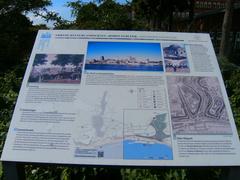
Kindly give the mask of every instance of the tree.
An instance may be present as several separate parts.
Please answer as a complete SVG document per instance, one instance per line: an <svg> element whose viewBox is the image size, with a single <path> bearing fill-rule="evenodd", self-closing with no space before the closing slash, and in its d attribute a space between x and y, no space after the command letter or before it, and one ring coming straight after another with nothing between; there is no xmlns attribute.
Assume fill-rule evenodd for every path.
<svg viewBox="0 0 240 180"><path fill-rule="evenodd" d="M70 63L73 65L77 68L82 61L83 63L83 55L71 55L70 59Z"/></svg>
<svg viewBox="0 0 240 180"><path fill-rule="evenodd" d="M62 54L58 54L56 58L56 60L52 61L51 65L52 64L55 65L59 65L63 67L68 64L71 64L77 68L79 65L83 60L83 55L76 55Z"/></svg>
<svg viewBox="0 0 240 180"><path fill-rule="evenodd" d="M56 60L52 61L51 65L52 64L55 65L59 65L63 67L68 64L70 63L70 59L68 54L59 54L56 56Z"/></svg>
<svg viewBox="0 0 240 180"><path fill-rule="evenodd" d="M181 1L177 0L133 0L132 2L132 6L134 9L136 13L136 18L145 20L147 25L147 28L151 30L159 30L159 29L171 31L172 27L173 19L173 13L176 12L180 11L181 12L185 10L189 9L189 4L190 6L189 0L183 0Z"/></svg>
<svg viewBox="0 0 240 180"><path fill-rule="evenodd" d="M103 0L105 1L100 1L100 5L93 2L87 3L83 3L80 1L73 2L69 2L68 5L72 10L72 15L76 18L75 22L73 26L74 28L87 29L115 29L115 30L119 29L124 30L128 29L132 29L132 23L130 13L130 8L126 5L122 5L112 0Z"/></svg>
<svg viewBox="0 0 240 180"><path fill-rule="evenodd" d="M12 0L0 0L0 14L7 14L13 12L17 12L21 13L26 12L33 10L36 10L40 8L43 8L48 5L51 5L51 1L49 0L24 0L20 1Z"/></svg>
<svg viewBox="0 0 240 180"><path fill-rule="evenodd" d="M229 38L229 36L231 28L232 22L232 17L234 6L234 0L227 0L226 3L226 5L224 17L222 27L222 34L220 46L219 55L220 57L224 57L227 56L228 52Z"/></svg>
<svg viewBox="0 0 240 180"><path fill-rule="evenodd" d="M191 26L192 26L194 22L194 18L195 12L194 13L195 4L195 0L189 0L189 17L188 22L189 20L187 30L189 32L191 28Z"/></svg>
<svg viewBox="0 0 240 180"><path fill-rule="evenodd" d="M47 55L45 54L36 54L35 57L33 64L33 66L42 65L46 63L48 61L46 59Z"/></svg>
<svg viewBox="0 0 240 180"><path fill-rule="evenodd" d="M45 6L50 5L50 0L26 0L22 1L10 0L0 0L0 72L3 73L8 69L21 62L29 53L32 47L32 44L34 40L36 32L32 31L31 26L32 28L32 22L24 15L30 11L36 11L44 8Z"/></svg>

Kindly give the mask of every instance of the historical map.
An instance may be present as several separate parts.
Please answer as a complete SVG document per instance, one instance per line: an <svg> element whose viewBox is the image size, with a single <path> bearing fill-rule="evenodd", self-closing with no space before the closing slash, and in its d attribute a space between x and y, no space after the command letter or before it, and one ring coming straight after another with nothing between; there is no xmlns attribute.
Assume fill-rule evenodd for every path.
<svg viewBox="0 0 240 180"><path fill-rule="evenodd" d="M79 119L76 124L77 134L74 142L77 148L74 153L76 157L88 157L111 158L116 158L114 159L122 158L122 141L123 131L122 133L123 125L122 118L120 120L119 116L122 117L122 113L116 113L113 106L111 97L114 95L110 92L105 90L101 91L99 87L99 93L95 93L95 94L86 98L84 102L89 103L89 108L86 108L84 111L80 110L81 114L79 114ZM93 89L89 89L90 93ZM83 114L85 118L81 118Z"/></svg>
<svg viewBox="0 0 240 180"><path fill-rule="evenodd" d="M232 133L229 120L221 92L219 83L217 77L209 77L187 76L169 76L167 78L169 99L170 103L172 126L174 134L230 134Z"/></svg>
<svg viewBox="0 0 240 180"><path fill-rule="evenodd" d="M103 90L99 88L99 91L90 97L89 95L84 102L88 102L91 108L81 109L78 115L79 119L76 122L75 128L77 132L74 139L75 148L74 155L75 157L88 158L93 157L91 158L120 159L162 160L172 160L173 158L169 117L168 112L157 109L132 109L124 108L124 105L116 98L121 98L126 97L126 99L137 98L136 89L121 89L121 96L114 95L114 91ZM116 109L113 102L119 101L118 105L123 107L122 109ZM90 93L92 89L88 89ZM139 149L136 153L135 149Z"/></svg>

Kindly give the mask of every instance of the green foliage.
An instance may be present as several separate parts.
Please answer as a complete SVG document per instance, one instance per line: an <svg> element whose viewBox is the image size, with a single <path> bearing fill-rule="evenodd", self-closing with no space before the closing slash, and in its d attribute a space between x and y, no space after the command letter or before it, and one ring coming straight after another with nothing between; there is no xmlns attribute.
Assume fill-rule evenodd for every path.
<svg viewBox="0 0 240 180"><path fill-rule="evenodd" d="M216 180L220 178L221 174L221 169L177 169L171 168L173 169L153 168L143 169L139 169L133 168L135 169L123 169L121 170L123 179L128 179L133 180L137 179L141 180L145 179L152 180L162 179L167 180L192 180L190 179L199 180L205 179L208 180Z"/></svg>
<svg viewBox="0 0 240 180"><path fill-rule="evenodd" d="M20 87L21 82L26 65L25 60L29 55L38 28L33 27L32 24L26 16L24 15L26 12L33 11L37 12L39 9L43 9L45 6L50 4L50 0L24 0L20 1L12 0L0 0L0 153L1 155L6 136L9 126ZM2 173L2 169L0 169L0 179L2 179Z"/></svg>
<svg viewBox="0 0 240 180"><path fill-rule="evenodd" d="M62 29L66 28L65 29L69 28L71 24L70 21L66 20L59 15L60 14L55 12L49 11L48 10L44 8L41 12L37 11L33 11L34 16L36 17L40 17L46 21L48 23L50 21L52 21L54 26L55 26L55 29ZM46 29L45 27L42 29Z"/></svg>
<svg viewBox="0 0 240 180"><path fill-rule="evenodd" d="M157 180L158 178L159 177L155 174L153 172L152 174L150 170L146 169L122 169L122 175L124 178L125 179L133 180L138 179L145 179L148 180L146 179L150 180L148 179Z"/></svg>
<svg viewBox="0 0 240 180"><path fill-rule="evenodd" d="M16 67L14 70L6 72L3 76L0 76L0 118L1 116L0 123L0 154L1 154L5 139L7 133L11 118L14 108L18 94L21 82L22 81L23 71L24 68Z"/></svg>
<svg viewBox="0 0 240 180"><path fill-rule="evenodd" d="M0 72L3 72L17 64L22 63L22 58L23 60L32 48L32 43L37 33L31 30L32 24L29 19L23 14L30 11L36 11L45 7L45 6L50 4L50 0L24 0L20 1L12 0L0 0Z"/></svg>
<svg viewBox="0 0 240 180"><path fill-rule="evenodd" d="M23 74L25 70L26 63L22 63L21 65L17 66L11 70L7 71L7 72L0 76L0 156L2 153L2 151L5 140L10 123L10 122L13 112L20 87L23 75ZM0 164L0 178L1 180L3 175L2 168L2 164Z"/></svg>
<svg viewBox="0 0 240 180"><path fill-rule="evenodd" d="M3 178L3 172L2 163L0 161L0 179L2 180Z"/></svg>
<svg viewBox="0 0 240 180"><path fill-rule="evenodd" d="M240 66L237 65L231 62L231 60L226 58L222 58L219 60L220 68L221 66L221 71L223 75L224 81L225 79L225 84L230 102L234 117L235 121L238 131L239 134L240 132L240 90L240 80L239 82L240 76Z"/></svg>
<svg viewBox="0 0 240 180"><path fill-rule="evenodd" d="M122 30L131 29L132 25L131 17L129 13L129 7L125 5L121 5L112 0L104 0L99 6L95 3L91 2L86 4L87 3L83 3L80 1L72 2L68 3L68 7L72 8L72 15L76 18L75 22L72 27L74 28L85 29L112 29L117 30L121 29Z"/></svg>
<svg viewBox="0 0 240 180"><path fill-rule="evenodd" d="M146 22L146 26L145 27L151 30L170 30L169 27L171 27L173 22L173 12L182 12L182 11L190 9L190 5L189 0L180 0L182 1L176 0L133 0L132 3L132 7L134 10L136 14L136 19L141 19L141 20Z"/></svg>
<svg viewBox="0 0 240 180"><path fill-rule="evenodd" d="M4 72L7 69L15 65L20 62L26 55L26 52L29 52L30 46L33 39L33 32L30 31L29 28L31 24L27 18L23 15L19 13L14 12L3 15L0 14L0 72Z"/></svg>
<svg viewBox="0 0 240 180"><path fill-rule="evenodd" d="M18 12L20 13L28 11L35 10L41 8L45 7L43 6L51 5L51 1L49 0L23 0L19 1L13 0L0 0L0 14L6 14L10 12Z"/></svg>
<svg viewBox="0 0 240 180"><path fill-rule="evenodd" d="M227 88L229 89L230 95L230 100L233 113L235 120L236 125L238 130L239 135L240 133L240 87L240 71L239 69L234 71L230 79L226 81Z"/></svg>
<svg viewBox="0 0 240 180"><path fill-rule="evenodd" d="M142 169L136 168L111 168L107 167L103 168L95 168L89 167L85 168L81 167L76 168L56 166L54 167L40 167L42 168L31 166L26 166L27 179L32 180L42 180L46 179L57 180L59 179L64 180L85 179L83 180L102 179L110 179L119 180L123 179L134 180L156 180L160 179L171 180L192 180L190 179L199 180L205 179L208 180L216 180L221 177L222 169L211 168L209 169L175 169L151 168Z"/></svg>
<svg viewBox="0 0 240 180"><path fill-rule="evenodd" d="M25 167L26 175L26 179L29 180L59 180L59 179L63 180L67 180L67 175L61 176L61 174L65 174L67 168L59 167L61 166L53 167L38 167L30 165L26 166Z"/></svg>
<svg viewBox="0 0 240 180"><path fill-rule="evenodd" d="M87 167L89 168L80 167L76 168L71 167L53 166L42 167L40 168L36 166L26 166L25 170L26 168L27 179L32 180L46 180L44 179L59 180L59 179L63 180L86 179L84 180L101 179L111 179L118 180L122 179L121 173L120 172L120 168L93 168Z"/></svg>

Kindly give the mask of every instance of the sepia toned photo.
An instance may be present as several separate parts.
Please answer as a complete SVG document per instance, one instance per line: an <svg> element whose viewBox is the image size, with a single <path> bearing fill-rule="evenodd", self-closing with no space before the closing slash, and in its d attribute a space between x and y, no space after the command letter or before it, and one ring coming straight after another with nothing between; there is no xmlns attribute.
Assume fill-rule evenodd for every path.
<svg viewBox="0 0 240 180"><path fill-rule="evenodd" d="M165 71L168 72L190 72L189 65L187 57L187 55L185 47L183 44L163 44L163 50L165 66Z"/></svg>
<svg viewBox="0 0 240 180"><path fill-rule="evenodd" d="M28 82L33 83L62 83L79 84L81 80L81 76L83 63L83 55L75 54L36 54L34 60L33 65Z"/></svg>

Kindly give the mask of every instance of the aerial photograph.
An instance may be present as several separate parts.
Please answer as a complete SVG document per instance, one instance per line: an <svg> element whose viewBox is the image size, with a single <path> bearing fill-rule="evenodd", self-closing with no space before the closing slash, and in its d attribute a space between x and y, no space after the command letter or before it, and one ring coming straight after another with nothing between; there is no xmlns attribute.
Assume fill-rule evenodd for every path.
<svg viewBox="0 0 240 180"><path fill-rule="evenodd" d="M166 72L190 72L189 65L187 57L187 55L185 47L183 44L163 44L163 50L165 66Z"/></svg>
<svg viewBox="0 0 240 180"><path fill-rule="evenodd" d="M79 84L81 80L81 75L83 63L83 57L85 56L78 54L36 54L34 60L33 65L28 82L33 83L62 83Z"/></svg>
<svg viewBox="0 0 240 180"><path fill-rule="evenodd" d="M174 134L196 134L200 135L213 134L232 134L232 132L229 119L221 91L219 82L217 77L210 77L188 76L167 76L168 91L170 104L172 126Z"/></svg>
<svg viewBox="0 0 240 180"><path fill-rule="evenodd" d="M160 43L150 43L128 42L89 42L88 44L86 61L85 66L85 70L96 70L129 71L163 71L163 64L162 60L161 53Z"/></svg>

